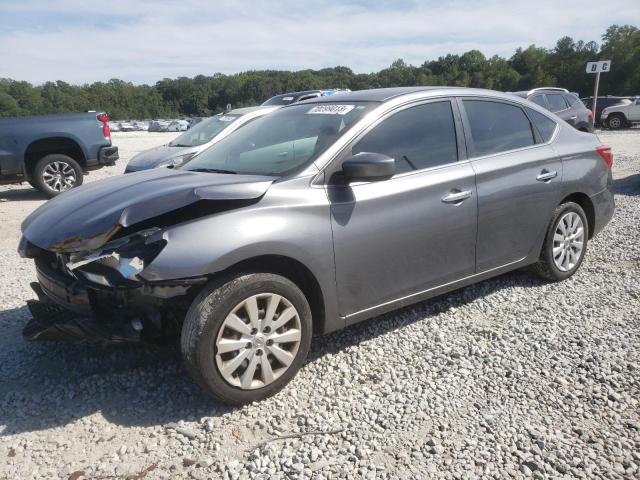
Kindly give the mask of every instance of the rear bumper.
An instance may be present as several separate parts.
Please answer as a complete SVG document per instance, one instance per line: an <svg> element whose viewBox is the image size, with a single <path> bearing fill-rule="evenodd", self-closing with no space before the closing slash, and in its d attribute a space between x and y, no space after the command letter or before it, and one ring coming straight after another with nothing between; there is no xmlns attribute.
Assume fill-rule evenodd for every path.
<svg viewBox="0 0 640 480"><path fill-rule="evenodd" d="M106 146L100 148L97 159L91 159L87 160L86 165L86 170L95 170L103 167L104 166L110 166L114 165L119 158L118 146Z"/></svg>
<svg viewBox="0 0 640 480"><path fill-rule="evenodd" d="M595 225L592 235L595 235L601 231L609 222L613 216L615 209L614 193L608 188L590 198L594 207Z"/></svg>

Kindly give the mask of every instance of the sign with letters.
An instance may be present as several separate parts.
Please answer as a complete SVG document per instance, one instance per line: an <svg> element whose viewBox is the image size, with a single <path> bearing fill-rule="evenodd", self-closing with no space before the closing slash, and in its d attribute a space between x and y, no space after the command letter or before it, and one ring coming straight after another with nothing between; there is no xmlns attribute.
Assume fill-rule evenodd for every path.
<svg viewBox="0 0 640 480"><path fill-rule="evenodd" d="M611 60L601 60L603 61L588 62L586 66L586 72L591 74L600 73L605 73L610 71L611 65Z"/></svg>
<svg viewBox="0 0 640 480"><path fill-rule="evenodd" d="M593 113L591 122L594 129L596 120L595 116L597 113L596 109L600 76L601 73L606 73L610 71L611 65L611 60L600 60L602 61L588 62L586 66L586 74L596 74L596 78L595 82L594 93L592 108Z"/></svg>

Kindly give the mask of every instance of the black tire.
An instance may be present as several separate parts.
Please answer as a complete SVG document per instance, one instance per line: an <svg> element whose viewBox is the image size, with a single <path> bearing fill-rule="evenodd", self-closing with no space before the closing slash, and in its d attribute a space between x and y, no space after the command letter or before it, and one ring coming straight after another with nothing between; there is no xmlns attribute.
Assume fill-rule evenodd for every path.
<svg viewBox="0 0 640 480"><path fill-rule="evenodd" d="M607 120L607 127L613 130L623 129L626 125L626 119L623 115L619 114L611 114Z"/></svg>
<svg viewBox="0 0 640 480"><path fill-rule="evenodd" d="M186 315L181 334L181 348L183 360L192 379L209 393L224 403L239 405L263 399L273 395L283 388L293 377L302 366L310 348L312 333L312 316L308 302L301 290L291 281L281 276L267 273L251 273L222 278L207 285L193 301ZM272 293L286 298L297 310L300 321L300 342L294 359L287 369L271 383L263 387L246 390L227 382L219 370L216 360L217 351L216 340L223 323L231 311L244 300L254 295Z"/></svg>
<svg viewBox="0 0 640 480"><path fill-rule="evenodd" d="M532 271L538 275L548 280L555 281L561 281L570 277L579 269L586 254L589 234L589 225L585 214L581 206L573 202L568 202L558 206L554 211L547 229L539 261L532 266ZM584 229L583 244L578 260L573 267L565 271L561 270L556 264L553 253L554 243L554 237L560 221L568 212L575 212L580 218Z"/></svg>
<svg viewBox="0 0 640 480"><path fill-rule="evenodd" d="M78 186L82 184L83 180L83 172L81 167L76 160L66 155L60 154L51 154L45 156L38 161L34 169L30 183L36 188L50 197L56 196L65 191ZM48 183L45 177L45 172L49 166L55 169L63 168L65 172L73 172L73 181L70 174L65 177L68 183L72 181L71 185L66 183L58 189Z"/></svg>

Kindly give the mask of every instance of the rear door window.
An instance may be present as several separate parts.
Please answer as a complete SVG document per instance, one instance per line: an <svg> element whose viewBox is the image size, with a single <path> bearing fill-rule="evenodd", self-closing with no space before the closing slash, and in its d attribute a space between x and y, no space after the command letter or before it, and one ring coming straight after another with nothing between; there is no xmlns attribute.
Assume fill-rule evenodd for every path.
<svg viewBox="0 0 640 480"><path fill-rule="evenodd" d="M569 94L563 94L563 96L566 102L569 106L570 107L574 105L575 103L579 101L579 100L575 95Z"/></svg>
<svg viewBox="0 0 640 480"><path fill-rule="evenodd" d="M546 94L548 105L549 103L549 109L553 112L557 112L568 108L564 98L562 94Z"/></svg>
<svg viewBox="0 0 640 480"><path fill-rule="evenodd" d="M526 147L535 144L531 123L521 108L514 105L495 101L475 100L463 100L464 106L470 126L473 148L475 156L483 156Z"/></svg>
<svg viewBox="0 0 640 480"><path fill-rule="evenodd" d="M352 154L363 152L381 153L395 159L396 165L396 173L403 173L456 162L458 158L456 134L451 102L447 100L429 103L407 108L385 119L366 134L352 147Z"/></svg>

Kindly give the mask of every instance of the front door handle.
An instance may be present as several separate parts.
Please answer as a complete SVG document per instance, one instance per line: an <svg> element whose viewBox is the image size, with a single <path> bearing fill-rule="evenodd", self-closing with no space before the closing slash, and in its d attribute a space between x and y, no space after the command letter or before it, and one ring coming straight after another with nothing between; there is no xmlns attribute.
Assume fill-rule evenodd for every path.
<svg viewBox="0 0 640 480"><path fill-rule="evenodd" d="M471 197L472 195L472 191L456 191L448 194L442 197L441 201L445 203L456 204L461 202Z"/></svg>
<svg viewBox="0 0 640 480"><path fill-rule="evenodd" d="M549 171L545 169L540 172L540 174L536 177L536 181L547 182L556 177L557 177L557 171Z"/></svg>

